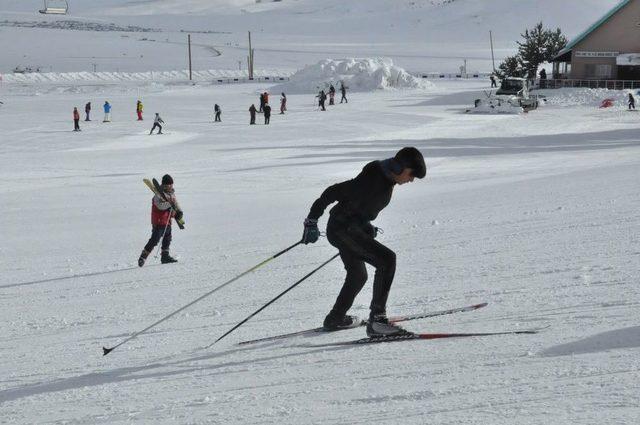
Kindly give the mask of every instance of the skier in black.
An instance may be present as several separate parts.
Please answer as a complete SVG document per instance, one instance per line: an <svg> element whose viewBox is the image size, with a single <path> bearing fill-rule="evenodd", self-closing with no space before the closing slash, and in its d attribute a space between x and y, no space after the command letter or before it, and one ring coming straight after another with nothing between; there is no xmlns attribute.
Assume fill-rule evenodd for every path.
<svg viewBox="0 0 640 425"><path fill-rule="evenodd" d="M633 93L629 93L628 96L628 106L629 110L635 109L635 100L633 95L631 94Z"/></svg>
<svg viewBox="0 0 640 425"><path fill-rule="evenodd" d="M89 103L86 103L85 108L86 117L85 121L90 121L91 102L87 102Z"/></svg>
<svg viewBox="0 0 640 425"><path fill-rule="evenodd" d="M317 223L327 206L337 201L338 203L331 209L326 232L328 241L338 249L346 271L345 281L333 307L324 320L323 327L327 330L334 330L352 327L358 323L358 318L346 314L352 305L355 298L367 280L366 262L376 268L367 332L370 337L407 334L408 332L396 325L389 322L386 315L386 305L396 266L396 256L393 251L375 240L378 230L371 223L389 203L395 185L410 182L416 177L422 179L426 174L426 168L422 154L415 147L404 147L392 158L368 163L354 179L333 185L327 188L313 204L305 221L302 242L306 244L316 242L320 234Z"/></svg>
<svg viewBox="0 0 640 425"><path fill-rule="evenodd" d="M171 222L172 217L176 217L177 221L182 218L182 212L178 205L173 186L173 180L171 176L167 174L162 177L161 188L165 196L170 202L165 201L162 197L155 195L152 200L151 222L152 224L152 235L142 251L138 260L139 267L143 266L148 256L159 242L162 238L162 246L161 263L164 264L177 262L176 258L170 257L169 250L172 239Z"/></svg>
<svg viewBox="0 0 640 425"><path fill-rule="evenodd" d="M250 125L254 125L255 124L256 116L256 112L257 112L255 107L254 104L252 104L249 109L250 115Z"/></svg>
<svg viewBox="0 0 640 425"><path fill-rule="evenodd" d="M221 117L220 119L221 113L221 109L219 105L215 103L214 107L214 111L215 115L214 122L221 122Z"/></svg>
<svg viewBox="0 0 640 425"><path fill-rule="evenodd" d="M260 96L259 101L260 99L260 105L259 112L262 113L264 108L265 102L265 97L263 93L261 93Z"/></svg>
<svg viewBox="0 0 640 425"><path fill-rule="evenodd" d="M341 88L340 86L341 95L341 99L340 103L344 103L342 102L348 103L348 101L346 97L346 88L343 81L342 83L341 81Z"/></svg>
<svg viewBox="0 0 640 425"><path fill-rule="evenodd" d="M324 91L325 90L321 90L317 96L319 104L318 105L321 110L323 111L327 110L325 108L326 95Z"/></svg>
<svg viewBox="0 0 640 425"><path fill-rule="evenodd" d="M264 113L265 125L268 125L270 122L271 108L269 104L267 103L265 103L264 108Z"/></svg>

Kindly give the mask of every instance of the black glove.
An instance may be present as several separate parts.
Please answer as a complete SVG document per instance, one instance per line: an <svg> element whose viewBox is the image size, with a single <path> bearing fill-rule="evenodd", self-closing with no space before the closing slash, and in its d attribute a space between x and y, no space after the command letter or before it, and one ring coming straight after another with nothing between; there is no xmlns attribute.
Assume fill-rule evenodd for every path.
<svg viewBox="0 0 640 425"><path fill-rule="evenodd" d="M183 215L183 212L180 210L176 210L174 217L174 218L180 229L184 229L185 227L185 223Z"/></svg>
<svg viewBox="0 0 640 425"><path fill-rule="evenodd" d="M175 214L175 217L176 221L181 221L183 217L183 211L179 210L177 210Z"/></svg>
<svg viewBox="0 0 640 425"><path fill-rule="evenodd" d="M366 223L364 227L365 232L375 239L376 238L378 234L380 229L379 228L374 226L370 223Z"/></svg>
<svg viewBox="0 0 640 425"><path fill-rule="evenodd" d="M315 243L319 239L320 233L317 224L317 220L313 219L306 218L304 222L304 229L302 239L303 244Z"/></svg>

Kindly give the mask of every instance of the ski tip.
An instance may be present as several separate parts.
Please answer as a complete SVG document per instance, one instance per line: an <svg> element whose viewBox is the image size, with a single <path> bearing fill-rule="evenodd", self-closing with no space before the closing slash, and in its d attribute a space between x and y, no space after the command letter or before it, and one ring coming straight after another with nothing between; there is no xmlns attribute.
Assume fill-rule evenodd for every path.
<svg viewBox="0 0 640 425"><path fill-rule="evenodd" d="M103 356L105 356L111 352L115 348L109 348L103 347Z"/></svg>
<svg viewBox="0 0 640 425"><path fill-rule="evenodd" d="M483 302L483 303L476 304L475 307L478 308L482 308L487 306L488 304L487 302Z"/></svg>

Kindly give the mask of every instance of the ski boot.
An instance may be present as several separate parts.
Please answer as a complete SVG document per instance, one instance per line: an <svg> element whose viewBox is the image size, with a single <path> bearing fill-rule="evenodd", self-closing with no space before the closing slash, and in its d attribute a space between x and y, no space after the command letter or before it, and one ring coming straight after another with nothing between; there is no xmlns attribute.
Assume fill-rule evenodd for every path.
<svg viewBox="0 0 640 425"><path fill-rule="evenodd" d="M178 260L170 256L168 251L163 250L161 256L161 263L164 264L174 263L178 262Z"/></svg>
<svg viewBox="0 0 640 425"><path fill-rule="evenodd" d="M138 266L142 268L149 254L149 252L145 250L143 250L140 255L139 259L138 260Z"/></svg>
<svg viewBox="0 0 640 425"><path fill-rule="evenodd" d="M360 326L361 320L357 316L349 315L338 315L332 311L325 317L323 324L323 330L328 331L334 331L343 329L347 329L355 327Z"/></svg>
<svg viewBox="0 0 640 425"><path fill-rule="evenodd" d="M412 333L389 321L385 313L380 313L376 314L372 314L368 321L366 331L369 338L383 337L407 336L412 334Z"/></svg>

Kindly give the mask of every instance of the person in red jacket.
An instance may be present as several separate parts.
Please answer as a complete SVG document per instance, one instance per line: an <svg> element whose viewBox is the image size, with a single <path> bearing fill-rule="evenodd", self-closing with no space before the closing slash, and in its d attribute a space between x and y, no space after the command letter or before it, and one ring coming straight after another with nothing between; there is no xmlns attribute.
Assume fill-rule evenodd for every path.
<svg viewBox="0 0 640 425"><path fill-rule="evenodd" d="M77 107L74 107L73 113L74 127L74 131L81 131L79 125L80 115L78 110Z"/></svg>
<svg viewBox="0 0 640 425"><path fill-rule="evenodd" d="M164 194L170 202L166 201L159 196L155 194L152 200L152 209L151 213L152 235L142 251L138 260L139 267L143 266L148 256L162 238L161 251L162 249L161 260L161 264L174 263L178 261L169 255L169 249L172 238L171 225L171 219L176 215L176 211L172 207L171 203L180 211L173 187L173 180L171 176L167 174L163 176L161 187Z"/></svg>

